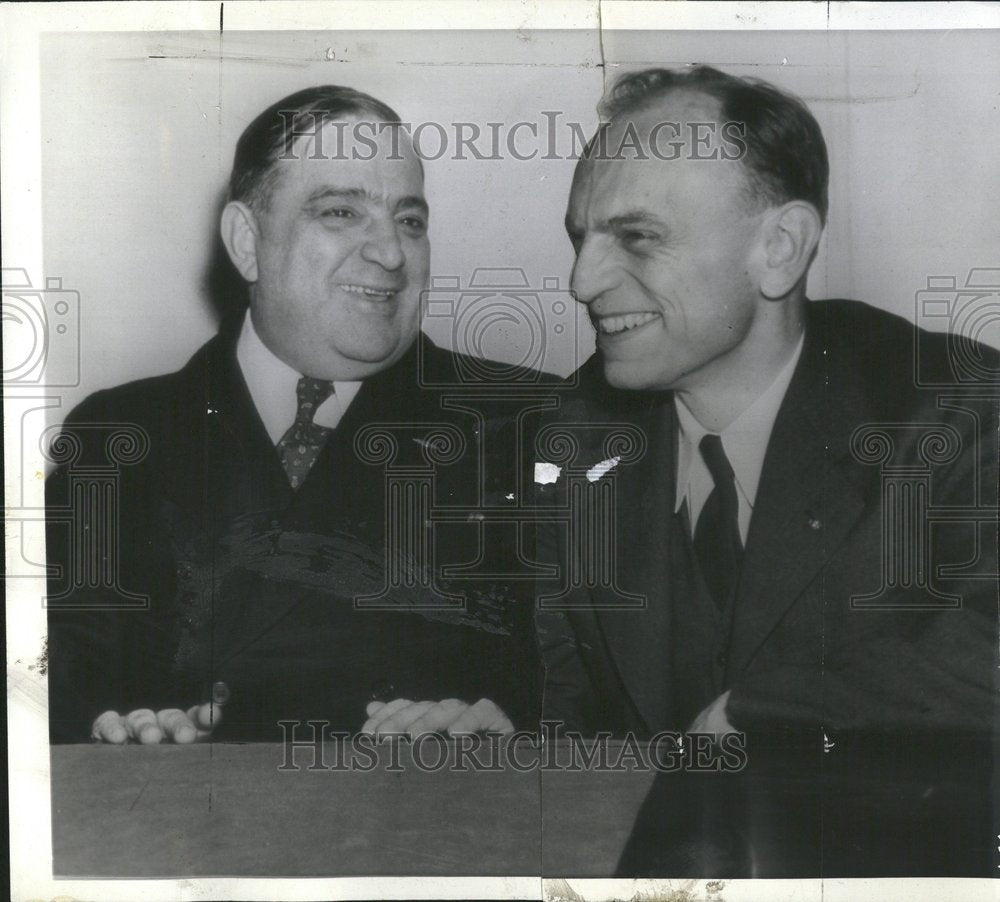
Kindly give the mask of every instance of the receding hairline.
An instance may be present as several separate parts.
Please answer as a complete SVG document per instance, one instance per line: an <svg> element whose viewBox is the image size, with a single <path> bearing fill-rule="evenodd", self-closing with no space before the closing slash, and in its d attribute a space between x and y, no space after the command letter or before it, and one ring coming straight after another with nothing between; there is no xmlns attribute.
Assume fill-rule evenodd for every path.
<svg viewBox="0 0 1000 902"><path fill-rule="evenodd" d="M591 140L595 140L603 129L609 134L625 132L630 126L635 129L647 148L653 128L660 124L676 123L680 128L680 134L671 136L671 140L683 140L690 143L691 135L683 128L686 123L707 123L721 127L725 124L724 105L722 100L698 86L678 85L641 99L633 106L621 111L599 126ZM687 102L671 107L678 97L685 98ZM672 110L686 113L683 117L673 114ZM586 155L579 162L584 162Z"/></svg>
<svg viewBox="0 0 1000 902"><path fill-rule="evenodd" d="M689 145L693 135L684 128L685 124L706 122L721 128L726 124L725 101L702 85L680 83L635 99L599 125L588 145L589 149L603 129L610 135L624 133L631 124L648 149L651 129L660 123L677 123L680 127L680 134L673 136L670 140L682 140ZM726 166L736 165L735 171L740 175L736 186L744 198L748 212L758 212L778 205L762 188L760 176L745 159L723 161L705 158L693 162L711 162ZM584 173L598 162L622 162L618 160L607 160L584 153L577 163L571 185L571 193ZM683 117L673 114L671 105L680 97L682 102L672 109L687 112Z"/></svg>
<svg viewBox="0 0 1000 902"><path fill-rule="evenodd" d="M653 113L679 97L692 101L703 101L711 111L708 115L711 120L721 125L723 120L724 103L720 98L714 95L704 87L694 84L678 84L636 99L634 104L612 115L607 123L613 127L622 121L635 121ZM694 105L690 103L686 106Z"/></svg>

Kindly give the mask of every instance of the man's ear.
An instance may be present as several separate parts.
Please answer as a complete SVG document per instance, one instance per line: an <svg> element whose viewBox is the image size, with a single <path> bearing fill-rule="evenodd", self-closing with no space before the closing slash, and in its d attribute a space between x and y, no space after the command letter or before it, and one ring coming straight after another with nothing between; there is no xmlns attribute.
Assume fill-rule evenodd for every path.
<svg viewBox="0 0 1000 902"><path fill-rule="evenodd" d="M786 296L805 275L814 256L823 227L818 211L809 203L802 201L792 201L773 211L765 220L764 247L764 265L761 272L760 290L765 297L774 300Z"/></svg>
<svg viewBox="0 0 1000 902"><path fill-rule="evenodd" d="M220 225L221 236L232 263L248 283L256 282L258 278L257 253L257 243L260 237L260 232L254 212L245 204L239 201L230 201L222 211Z"/></svg>

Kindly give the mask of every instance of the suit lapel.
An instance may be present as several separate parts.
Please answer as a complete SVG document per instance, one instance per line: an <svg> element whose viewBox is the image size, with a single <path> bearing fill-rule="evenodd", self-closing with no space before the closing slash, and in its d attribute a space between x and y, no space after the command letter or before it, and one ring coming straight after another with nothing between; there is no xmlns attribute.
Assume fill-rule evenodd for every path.
<svg viewBox="0 0 1000 902"><path fill-rule="evenodd" d="M835 359L818 316L807 309L807 334L803 353L775 423L765 457L746 546L743 569L737 593L730 656L732 674L743 670L786 612L855 525L864 509L865 487L871 473L855 465L849 450L849 438L856 424L864 421L867 399L860 379L847 360Z"/></svg>
<svg viewBox="0 0 1000 902"><path fill-rule="evenodd" d="M255 580L254 591L243 592L240 582L260 558L270 552L275 517L287 505L291 490L244 381L235 354L236 333L231 324L223 326L204 352L185 372L185 382L177 400L185 406L176 421L180 453L173 453L164 472L162 515L180 568L188 574L185 590L190 599L177 612L193 627L182 632L176 660L205 662L209 673L218 674L220 668L288 613L295 601L291 593L275 593L264 601L256 590L264 583Z"/></svg>
<svg viewBox="0 0 1000 902"><path fill-rule="evenodd" d="M291 493L285 474L270 438L253 401L236 358L236 344L238 333L231 325L222 329L209 359L207 401L197 413L205 418L208 453L214 456L213 463L221 486L234 478L247 479L247 485L240 488L238 495L245 498L248 492L257 498L259 507L278 507L288 503Z"/></svg>

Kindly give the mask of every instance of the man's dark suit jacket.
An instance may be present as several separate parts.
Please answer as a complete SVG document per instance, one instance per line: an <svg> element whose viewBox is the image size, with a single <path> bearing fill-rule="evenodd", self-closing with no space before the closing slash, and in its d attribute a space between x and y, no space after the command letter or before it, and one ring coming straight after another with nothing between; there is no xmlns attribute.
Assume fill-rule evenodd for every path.
<svg viewBox="0 0 1000 902"><path fill-rule="evenodd" d="M424 337L393 367L365 381L298 492L293 492L249 394L234 354L239 323L232 323L177 372L95 393L72 412L54 449L69 453L48 481L50 586L48 654L52 741L87 741L94 716L103 711L187 706L208 700L215 682L226 682L231 694L216 739L282 740L278 720L329 720L335 729L356 731L365 719L365 704L371 699L493 698L519 726L537 723L538 669L530 605L497 579L475 577L493 570L474 521L430 524L421 505L477 508L510 491L515 454L499 459L510 423L445 408L441 399L462 393L459 356L438 348ZM72 539L65 512L85 519L85 529L106 529L99 555L117 554L120 592L87 580L78 541ZM115 446L119 453L112 492L119 504L117 525L101 521L94 498L70 498L107 469ZM149 447L139 461L121 463L123 444L107 443L117 424L145 436ZM434 596L427 588L427 570L407 566L421 558L420 547L432 549ZM386 544L393 529L407 554L387 564ZM466 578L440 576L442 566L473 564ZM386 597L355 603L356 596L378 596L393 569L396 586ZM389 438L365 432L382 423ZM416 510L421 528L404 527ZM131 601L124 594L148 597L148 604Z"/></svg>
<svg viewBox="0 0 1000 902"><path fill-rule="evenodd" d="M842 874L988 872L993 835L989 786L997 628L997 391L980 374L998 373L997 354L973 343L916 330L902 319L852 301L808 302L803 352L777 417L764 461L735 598L724 616L706 612L703 587L691 562L687 523L675 511L677 424L672 394L615 391L603 382L599 357L588 362L553 428L575 435L578 467L609 458L611 424L624 424L645 438L642 456L628 452L607 476L614 493L614 586L576 585L566 576L545 589L538 619L546 666L543 715L577 729L643 736L687 729L699 711L729 689L728 718L746 737L749 764L740 777L660 774L621 862L622 875L807 876ZM540 527L542 555L568 572L568 529L559 524ZM539 503L557 509L568 504L566 479L538 489ZM894 545L900 527L916 530Z"/></svg>

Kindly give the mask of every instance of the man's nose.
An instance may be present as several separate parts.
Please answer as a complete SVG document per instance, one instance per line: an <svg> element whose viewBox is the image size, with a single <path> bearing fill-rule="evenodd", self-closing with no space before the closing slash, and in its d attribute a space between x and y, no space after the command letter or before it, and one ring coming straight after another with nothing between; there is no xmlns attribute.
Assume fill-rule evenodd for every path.
<svg viewBox="0 0 1000 902"><path fill-rule="evenodd" d="M612 259L611 249L601 236L588 236L579 247L571 275L571 290L578 301L584 304L590 304L615 285L615 270Z"/></svg>
<svg viewBox="0 0 1000 902"><path fill-rule="evenodd" d="M405 255L394 222L376 224L368 236L362 248L362 257L367 261L378 265L387 270L399 269L405 263Z"/></svg>

